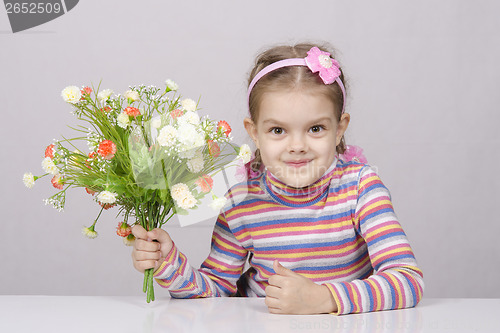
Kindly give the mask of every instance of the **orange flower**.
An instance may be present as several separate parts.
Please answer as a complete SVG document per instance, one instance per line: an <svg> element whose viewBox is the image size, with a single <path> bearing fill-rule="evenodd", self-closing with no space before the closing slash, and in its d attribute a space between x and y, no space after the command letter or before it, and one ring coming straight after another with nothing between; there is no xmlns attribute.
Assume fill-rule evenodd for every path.
<svg viewBox="0 0 500 333"><path fill-rule="evenodd" d="M131 227L125 222L119 222L117 227L116 230L117 235L122 237L126 237L131 234Z"/></svg>
<svg viewBox="0 0 500 333"><path fill-rule="evenodd" d="M90 94L92 91L93 90L89 87L88 86L84 87L81 91L82 97L83 100L85 98L83 97L90 95Z"/></svg>
<svg viewBox="0 0 500 333"><path fill-rule="evenodd" d="M52 159L54 158L54 149L55 145L54 144L50 144L52 145L47 146L45 150L45 156L43 157L47 158L48 157Z"/></svg>
<svg viewBox="0 0 500 333"><path fill-rule="evenodd" d="M140 115L141 114L138 108L128 106L128 107L125 108L123 112L128 115L131 116L135 117L134 118Z"/></svg>
<svg viewBox="0 0 500 333"><path fill-rule="evenodd" d="M110 204L108 203L104 204L100 202L98 202L101 207L105 210L107 210L114 207L115 206L117 205L115 204Z"/></svg>
<svg viewBox="0 0 500 333"><path fill-rule="evenodd" d="M212 140L207 140L209 152L213 157L219 157L220 155L220 148L217 142L216 142Z"/></svg>
<svg viewBox="0 0 500 333"><path fill-rule="evenodd" d="M99 110L104 113L107 113L111 111L112 110L111 107L107 106L104 107Z"/></svg>
<svg viewBox="0 0 500 333"><path fill-rule="evenodd" d="M221 131L228 137L232 130L230 126L226 121L222 120L217 123L218 127L217 131Z"/></svg>
<svg viewBox="0 0 500 333"><path fill-rule="evenodd" d="M201 177L197 179L195 183L200 187L202 192L207 193L211 191L213 186L213 180L211 176L205 174Z"/></svg>
<svg viewBox="0 0 500 333"><path fill-rule="evenodd" d="M113 158L117 150L116 145L115 143L110 140L104 140L99 144L98 148L97 153L105 159L110 160Z"/></svg>
<svg viewBox="0 0 500 333"><path fill-rule="evenodd" d="M51 182L54 188L61 190L63 189L64 182L60 174L55 174L51 180Z"/></svg>
<svg viewBox="0 0 500 333"><path fill-rule="evenodd" d="M94 191L86 187L85 189L87 193L93 195L91 196L95 195L96 191Z"/></svg>
<svg viewBox="0 0 500 333"><path fill-rule="evenodd" d="M179 109L176 109L172 111L171 114L170 114L173 119L175 119L183 115L184 113L184 111Z"/></svg>

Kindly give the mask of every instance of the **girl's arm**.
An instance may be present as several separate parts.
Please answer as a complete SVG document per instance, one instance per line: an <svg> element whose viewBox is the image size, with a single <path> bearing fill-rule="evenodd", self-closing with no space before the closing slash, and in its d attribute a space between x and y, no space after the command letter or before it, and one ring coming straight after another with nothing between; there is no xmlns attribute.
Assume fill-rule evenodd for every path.
<svg viewBox="0 0 500 333"><path fill-rule="evenodd" d="M395 215L391 201L389 192L373 169L367 166L360 173L358 191L358 200L353 220L356 230L364 239L367 245L370 259L374 270L373 275L365 279L348 282L325 284L330 290L338 306L338 314L355 313L391 309L414 307L422 297L424 287L422 271L418 267L412 250L405 234Z"/></svg>
<svg viewBox="0 0 500 333"><path fill-rule="evenodd" d="M228 296L236 292L236 282L239 278L242 272L247 256L247 250L242 247L229 229L223 214L220 214L215 225L212 240L211 253L198 271L190 266L185 255L180 252L175 245L173 247L159 267L155 272L155 277L161 286L169 289L171 296L177 298L189 298L223 296Z"/></svg>

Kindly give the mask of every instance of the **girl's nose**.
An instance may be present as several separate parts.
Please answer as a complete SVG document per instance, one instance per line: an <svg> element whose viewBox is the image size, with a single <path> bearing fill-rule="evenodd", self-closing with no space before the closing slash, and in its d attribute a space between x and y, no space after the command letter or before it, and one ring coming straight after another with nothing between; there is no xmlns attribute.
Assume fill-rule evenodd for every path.
<svg viewBox="0 0 500 333"><path fill-rule="evenodd" d="M288 147L289 152L299 153L306 152L307 150L307 144L306 139L303 135L299 135L297 134L295 135L290 135L289 138L289 149Z"/></svg>

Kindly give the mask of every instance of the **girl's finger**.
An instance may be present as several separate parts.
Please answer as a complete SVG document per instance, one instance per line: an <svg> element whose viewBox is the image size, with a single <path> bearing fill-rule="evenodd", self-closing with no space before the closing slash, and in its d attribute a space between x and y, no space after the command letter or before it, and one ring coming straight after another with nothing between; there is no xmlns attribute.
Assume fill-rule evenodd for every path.
<svg viewBox="0 0 500 333"><path fill-rule="evenodd" d="M279 298L280 292L280 288L270 285L265 288L265 290L266 296L274 298Z"/></svg>
<svg viewBox="0 0 500 333"><path fill-rule="evenodd" d="M146 241L142 239L136 239L134 246L136 250L141 251L155 252L160 250L160 244L157 242L150 241Z"/></svg>
<svg viewBox="0 0 500 333"><path fill-rule="evenodd" d="M161 255L162 254L158 251L154 252L140 251L136 251L134 255L134 259L138 261L147 261L152 260L156 261L160 259Z"/></svg>

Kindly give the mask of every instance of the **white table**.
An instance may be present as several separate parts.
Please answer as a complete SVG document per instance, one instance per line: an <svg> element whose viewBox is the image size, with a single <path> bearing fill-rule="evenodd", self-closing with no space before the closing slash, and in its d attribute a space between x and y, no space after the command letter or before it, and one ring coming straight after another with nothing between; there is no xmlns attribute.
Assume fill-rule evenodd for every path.
<svg viewBox="0 0 500 333"><path fill-rule="evenodd" d="M146 303L143 297L53 296L0 296L0 332L63 332L67 333L82 332L88 333L107 332L195 332L199 333L206 332L342 332L448 332L452 333L467 332L483 332L496 333L500 332L500 299L423 299L417 308L340 316L326 315L305 316L273 315L268 313L263 299L251 298L219 298L188 300L161 298L150 304Z"/></svg>

